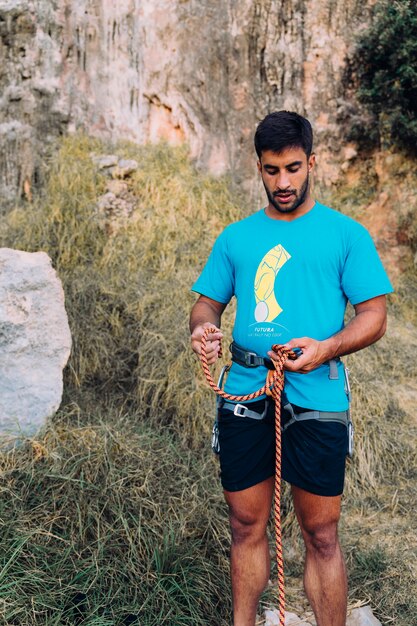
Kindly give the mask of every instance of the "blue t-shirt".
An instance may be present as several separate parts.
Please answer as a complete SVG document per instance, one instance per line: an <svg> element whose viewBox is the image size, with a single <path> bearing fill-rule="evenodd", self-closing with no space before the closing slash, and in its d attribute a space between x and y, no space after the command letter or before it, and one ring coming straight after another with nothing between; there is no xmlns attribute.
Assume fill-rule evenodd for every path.
<svg viewBox="0 0 417 626"><path fill-rule="evenodd" d="M352 219L317 202L309 212L291 221L276 220L268 217L263 210L228 226L217 239L207 262L192 290L221 303L228 303L234 295L237 300L237 311L232 338L242 347L265 357L273 344L284 344L293 338L306 336L319 340L326 339L343 329L345 308L348 300L354 305L374 297L392 292L392 287L368 231ZM338 362L339 374L337 381L329 378L329 364L324 364L307 374L285 372L285 392L289 401L302 407L325 411L342 411L348 407L343 374L343 365ZM249 368L233 363L225 388L226 392L238 395L250 393L264 385L267 370L263 367Z"/></svg>

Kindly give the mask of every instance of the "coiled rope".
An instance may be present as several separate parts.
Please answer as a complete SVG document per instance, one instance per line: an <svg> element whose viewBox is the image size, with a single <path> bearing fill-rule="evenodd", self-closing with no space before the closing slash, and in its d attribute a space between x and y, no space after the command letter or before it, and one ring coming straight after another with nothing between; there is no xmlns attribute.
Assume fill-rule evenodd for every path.
<svg viewBox="0 0 417 626"><path fill-rule="evenodd" d="M201 342L201 365L210 387L219 395L225 399L237 402L243 402L254 399L265 394L271 396L275 403L275 472L274 495L274 517L275 539L276 557L278 577L278 593L280 626L285 626L285 600L281 524L281 514L280 510L281 504L281 395L284 385L284 364L287 359L295 360L297 356L293 351L278 344L273 345L272 349L278 357L272 361L276 369L268 371L265 385L257 391L244 395L236 395L228 394L218 387L214 381L208 366L206 352L206 345L209 334L216 332L215 328L208 327L204 332ZM221 348L219 355L221 357Z"/></svg>

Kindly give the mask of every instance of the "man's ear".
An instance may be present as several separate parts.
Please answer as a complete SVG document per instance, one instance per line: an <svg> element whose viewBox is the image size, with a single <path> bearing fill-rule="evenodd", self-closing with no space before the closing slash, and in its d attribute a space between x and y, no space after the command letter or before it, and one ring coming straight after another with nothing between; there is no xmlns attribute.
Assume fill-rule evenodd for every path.
<svg viewBox="0 0 417 626"><path fill-rule="evenodd" d="M258 160L257 163L257 168L259 173L261 173L262 169L262 166L260 160Z"/></svg>
<svg viewBox="0 0 417 626"><path fill-rule="evenodd" d="M311 172L315 166L316 162L316 158L315 153L312 153L309 158L308 161L308 168L309 172Z"/></svg>

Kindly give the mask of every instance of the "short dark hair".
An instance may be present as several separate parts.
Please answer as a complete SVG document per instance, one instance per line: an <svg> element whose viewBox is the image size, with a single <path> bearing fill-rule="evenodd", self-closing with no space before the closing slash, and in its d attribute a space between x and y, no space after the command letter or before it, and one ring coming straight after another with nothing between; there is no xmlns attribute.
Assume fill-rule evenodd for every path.
<svg viewBox="0 0 417 626"><path fill-rule="evenodd" d="M268 150L277 153L277 154L288 148L293 148L298 147L302 148L308 157L311 155L313 144L313 132L310 122L305 118L294 112L282 110L267 115L258 125L256 130L254 139L255 147L258 157L261 158L262 152Z"/></svg>

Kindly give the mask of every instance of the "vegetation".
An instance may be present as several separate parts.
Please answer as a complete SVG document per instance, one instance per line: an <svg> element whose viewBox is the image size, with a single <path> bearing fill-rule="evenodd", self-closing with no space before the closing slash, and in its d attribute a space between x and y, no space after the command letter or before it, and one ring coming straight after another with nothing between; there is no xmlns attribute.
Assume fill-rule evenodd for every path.
<svg viewBox="0 0 417 626"><path fill-rule="evenodd" d="M217 606L225 603L222 590L226 587L224 559L224 514L216 513L216 499L210 458L200 459L184 448L179 447L166 431L151 429L136 413L122 414L108 406L105 413L82 414L78 408L66 409L57 416L42 438L4 456L2 460L2 531L1 540L0 611L2 624L94 625L133 624L156 626L160 624L185 625L216 623Z"/></svg>
<svg viewBox="0 0 417 626"><path fill-rule="evenodd" d="M0 245L48 252L63 282L73 338L73 352L65 374L65 398L60 411L37 437L12 450L1 452L0 621L8 626L121 626L133 624L144 626L226 626L231 621L228 573L228 522L217 477L218 470L209 445L215 401L189 348L187 317L194 298L189 291L218 232L228 223L244 216L229 192L228 181L211 179L194 170L184 150L158 146L139 147L128 144L110 147L83 137L66 138L51 163L44 198L34 206L17 208L0 226ZM413 502L417 472L414 405L408 393L416 374L417 335L412 320L405 327L399 295L387 337L370 349L349 359L355 392L353 410L357 435L355 458L348 471L341 536L348 558L352 604L369 601L384 625L417 626L415 598L416 526ZM108 179L92 164L91 152L105 153L109 149L139 162L140 168L129 180L129 191L138 200L133 216L106 229L95 208ZM296 611L302 610L302 546L288 495L284 488L284 534L288 603ZM225 324L226 336L230 331L230 313ZM274 602L273 589L263 602Z"/></svg>
<svg viewBox="0 0 417 626"><path fill-rule="evenodd" d="M9 215L3 240L28 251L46 250L63 281L74 346L65 378L70 395L79 388L99 393L102 398L120 393L125 401L139 403L151 422L155 418L159 424L169 425L175 412L176 428L182 425L184 439L202 438L196 430L201 415L209 412L206 389L199 379L189 376L196 363L189 350L188 315L194 297L189 290L207 256L215 236L229 223L243 215L232 203L227 183L199 175L188 162L186 149L180 148L174 151L163 145L145 148L129 145L119 146L119 154L136 158L141 167L129 182L131 192L137 199L137 208L133 219L126 223L110 218L118 236L108 236L96 208L97 197L105 191L106 177L98 173L90 155L100 145L83 137L67 139L52 163L43 201L28 211L26 206Z"/></svg>
<svg viewBox="0 0 417 626"><path fill-rule="evenodd" d="M417 8L414 0L379 0L375 5L372 24L360 34L349 68L349 81L355 90L358 99L365 109L365 113L352 120L350 128L350 138L361 143L386 147L395 146L413 154L417 154Z"/></svg>

